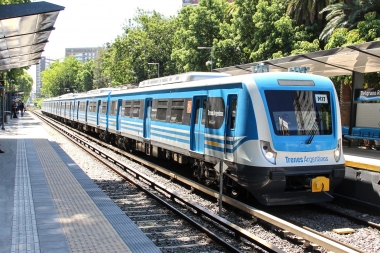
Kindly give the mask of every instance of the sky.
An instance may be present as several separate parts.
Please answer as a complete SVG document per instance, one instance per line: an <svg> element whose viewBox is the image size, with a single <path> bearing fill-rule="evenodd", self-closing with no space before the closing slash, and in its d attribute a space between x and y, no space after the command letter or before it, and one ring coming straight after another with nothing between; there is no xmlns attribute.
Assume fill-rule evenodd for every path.
<svg viewBox="0 0 380 253"><path fill-rule="evenodd" d="M153 11L154 10L166 16L172 16L177 15L182 5L182 0L46 0L47 2L65 7L59 14L54 26L56 28L51 33L42 55L50 59L62 59L65 55L65 48L82 47L100 47L109 42L113 42L115 38L123 33L122 26L135 16L137 8ZM35 81L36 75L35 64L28 71Z"/></svg>

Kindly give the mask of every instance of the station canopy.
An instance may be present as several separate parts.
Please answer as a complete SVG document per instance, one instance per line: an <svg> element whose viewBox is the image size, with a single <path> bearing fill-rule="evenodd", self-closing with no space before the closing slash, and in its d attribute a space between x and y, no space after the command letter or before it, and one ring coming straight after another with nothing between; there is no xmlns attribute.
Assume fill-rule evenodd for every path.
<svg viewBox="0 0 380 253"><path fill-rule="evenodd" d="M262 61L246 64L216 69L213 71L227 73L233 75L239 75L252 73L253 67L261 65L269 65L269 72L287 72L289 68L300 67L305 67L310 69L306 72L327 77L333 76L350 75L354 72L365 73L380 71L380 41L370 42L326 50L292 56L270 60Z"/></svg>
<svg viewBox="0 0 380 253"><path fill-rule="evenodd" d="M29 3L4 5L0 5L0 70L6 70L34 65L39 63L43 51L52 30L54 30L54 24L60 11L64 10L64 7L46 2L33 2Z"/></svg>

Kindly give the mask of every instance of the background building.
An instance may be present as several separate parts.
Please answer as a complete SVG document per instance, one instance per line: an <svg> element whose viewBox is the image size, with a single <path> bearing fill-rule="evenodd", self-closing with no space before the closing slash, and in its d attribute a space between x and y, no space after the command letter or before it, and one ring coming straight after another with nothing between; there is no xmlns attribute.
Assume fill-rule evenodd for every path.
<svg viewBox="0 0 380 253"><path fill-rule="evenodd" d="M40 61L38 65L36 65L36 90L35 95L37 98L40 97L40 90L42 86L41 77L41 72L48 68L52 62L53 63L56 60L52 59L48 59L47 57L43 56L42 56Z"/></svg>
<svg viewBox="0 0 380 253"><path fill-rule="evenodd" d="M96 54L97 55L99 48L97 47L89 47L87 48L66 48L65 51L65 57L67 57L71 55L75 55L77 59L78 60L85 63L86 62L92 59L95 59Z"/></svg>

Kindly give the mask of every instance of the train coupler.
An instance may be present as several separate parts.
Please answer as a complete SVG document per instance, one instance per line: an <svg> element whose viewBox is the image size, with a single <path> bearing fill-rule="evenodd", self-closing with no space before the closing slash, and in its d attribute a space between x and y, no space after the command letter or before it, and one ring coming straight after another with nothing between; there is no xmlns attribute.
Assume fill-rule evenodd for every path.
<svg viewBox="0 0 380 253"><path fill-rule="evenodd" d="M313 178L310 182L310 186L312 190L312 192L322 192L329 191L330 182L329 178L327 178L323 176L318 176L320 177Z"/></svg>

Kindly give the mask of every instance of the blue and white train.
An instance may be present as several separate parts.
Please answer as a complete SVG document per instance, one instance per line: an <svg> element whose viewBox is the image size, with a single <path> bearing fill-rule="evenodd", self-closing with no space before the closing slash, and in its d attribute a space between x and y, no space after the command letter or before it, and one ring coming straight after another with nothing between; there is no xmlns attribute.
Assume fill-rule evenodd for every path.
<svg viewBox="0 0 380 253"><path fill-rule="evenodd" d="M42 105L42 112L84 131L96 133L102 139L130 151L137 150L152 156L173 160L182 164L189 164L195 177L206 184L218 184L219 178L218 166L221 161L224 169L224 191L237 198L241 194L251 194L261 203L267 205L279 205L312 203L330 201L334 189L344 177L345 171L342 149L340 112L337 94L331 81L325 77L303 73L285 72L260 73L237 76L215 73L190 72L183 74L142 81L137 89L103 89L82 94L71 94L45 100Z"/></svg>

